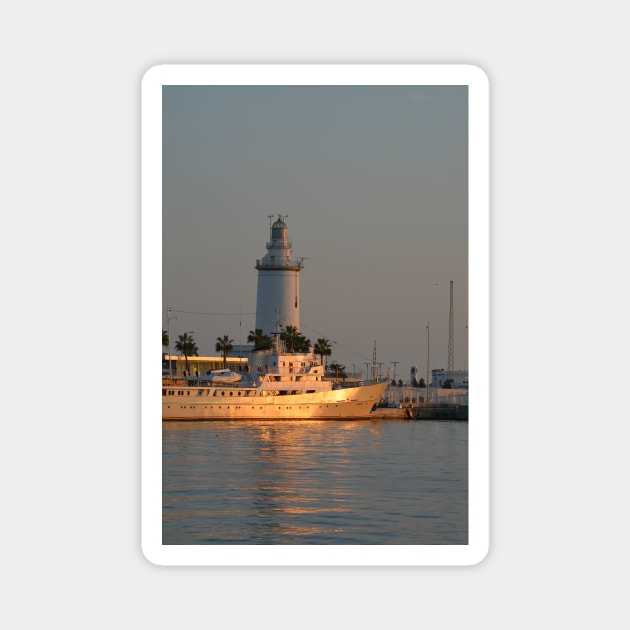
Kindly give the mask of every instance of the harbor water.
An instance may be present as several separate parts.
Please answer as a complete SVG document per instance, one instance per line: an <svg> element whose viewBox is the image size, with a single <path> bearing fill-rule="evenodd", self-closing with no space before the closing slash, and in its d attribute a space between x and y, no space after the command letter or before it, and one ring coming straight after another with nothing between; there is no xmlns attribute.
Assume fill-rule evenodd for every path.
<svg viewBox="0 0 630 630"><path fill-rule="evenodd" d="M464 545L468 543L468 421L363 420L274 420L175 422L163 422L162 492L163 502L162 545L282 545Z"/></svg>

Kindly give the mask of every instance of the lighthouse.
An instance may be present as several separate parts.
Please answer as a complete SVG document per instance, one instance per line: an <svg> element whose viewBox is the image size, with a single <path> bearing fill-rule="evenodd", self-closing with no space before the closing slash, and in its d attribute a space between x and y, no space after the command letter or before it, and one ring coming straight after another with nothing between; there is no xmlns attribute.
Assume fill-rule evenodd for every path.
<svg viewBox="0 0 630 630"><path fill-rule="evenodd" d="M266 243L267 252L262 259L256 261L256 267L258 274L256 317L255 327L262 330L266 334L274 332L279 325L284 327L293 326L299 330L300 315L299 280L299 273L303 267L303 259L292 259L292 245L288 238L288 229L285 222L286 216L278 215L278 219L271 225L272 214L270 217L270 241Z"/></svg>

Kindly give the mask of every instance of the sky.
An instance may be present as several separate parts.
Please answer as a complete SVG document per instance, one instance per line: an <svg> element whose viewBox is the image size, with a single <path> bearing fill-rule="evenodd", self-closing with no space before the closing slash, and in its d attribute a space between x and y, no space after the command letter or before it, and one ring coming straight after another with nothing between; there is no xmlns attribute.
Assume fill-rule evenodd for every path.
<svg viewBox="0 0 630 630"><path fill-rule="evenodd" d="M313 343L322 336L334 342L331 359L357 371L372 361L374 346L382 375L408 380L411 366L418 366L421 376L430 368L447 368L451 280L453 284L454 369L468 369L468 95L466 86L264 86L164 86L163 91L163 329L167 329L166 308L173 309L169 326L172 342L183 332L192 332L201 356L213 355L216 338L226 334L243 345L255 322L257 275L255 264L265 254L271 216L285 215L294 256L306 258L300 276L300 330Z"/></svg>

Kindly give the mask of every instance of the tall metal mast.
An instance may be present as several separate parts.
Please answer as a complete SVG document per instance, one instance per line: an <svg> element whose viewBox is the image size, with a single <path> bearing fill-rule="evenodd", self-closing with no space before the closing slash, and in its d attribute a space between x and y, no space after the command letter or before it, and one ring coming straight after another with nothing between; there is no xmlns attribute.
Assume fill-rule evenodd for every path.
<svg viewBox="0 0 630 630"><path fill-rule="evenodd" d="M430 402L430 381L429 377L430 371L430 359L429 361L430 353L430 322L428 322L426 327L427 331L427 380L426 384L427 392L427 402Z"/></svg>
<svg viewBox="0 0 630 630"><path fill-rule="evenodd" d="M447 379L453 379L454 365L454 320L453 297L453 281L450 281L450 303L449 326L448 356Z"/></svg>

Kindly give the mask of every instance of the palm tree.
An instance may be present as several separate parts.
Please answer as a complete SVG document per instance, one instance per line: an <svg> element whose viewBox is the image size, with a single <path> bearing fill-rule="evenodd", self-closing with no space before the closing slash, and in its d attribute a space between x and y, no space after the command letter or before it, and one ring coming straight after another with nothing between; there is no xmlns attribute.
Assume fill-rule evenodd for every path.
<svg viewBox="0 0 630 630"><path fill-rule="evenodd" d="M286 343L287 352L291 353L294 352L294 348L299 334L297 327L291 325L287 325L285 329L281 336L281 337Z"/></svg>
<svg viewBox="0 0 630 630"><path fill-rule="evenodd" d="M297 327L289 325L282 334L281 337L286 343L287 348L287 352L291 353L296 352L310 352L311 341L307 339L298 331Z"/></svg>
<svg viewBox="0 0 630 630"><path fill-rule="evenodd" d="M189 369L188 356L198 356L198 348L192 336L193 332L186 332L179 336L175 346L176 351L184 355L187 373L189 373Z"/></svg>
<svg viewBox="0 0 630 630"><path fill-rule="evenodd" d="M295 352L309 353L311 348L311 341L301 334L299 333L294 345Z"/></svg>
<svg viewBox="0 0 630 630"><path fill-rule="evenodd" d="M272 340L270 336L263 333L262 329L255 329L255 331L250 331L250 332L247 338L248 343L254 343L254 350L266 350L272 348Z"/></svg>
<svg viewBox="0 0 630 630"><path fill-rule="evenodd" d="M330 340L323 338L319 338L316 343L313 349L315 353L320 356L321 363L325 366L324 361L324 357L329 357L332 353L332 348L330 344Z"/></svg>
<svg viewBox="0 0 630 630"><path fill-rule="evenodd" d="M165 330L163 330L162 335L163 335L162 340L162 346L165 347L169 345L169 336L167 331Z"/></svg>
<svg viewBox="0 0 630 630"><path fill-rule="evenodd" d="M337 379L341 378L344 379L346 378L346 366L333 362L327 367L331 376L333 376Z"/></svg>
<svg viewBox="0 0 630 630"><path fill-rule="evenodd" d="M215 346L215 351L222 353L223 359L223 368L225 369L227 365L227 354L233 350L233 339L230 339L228 335L224 335L223 337L218 337Z"/></svg>

